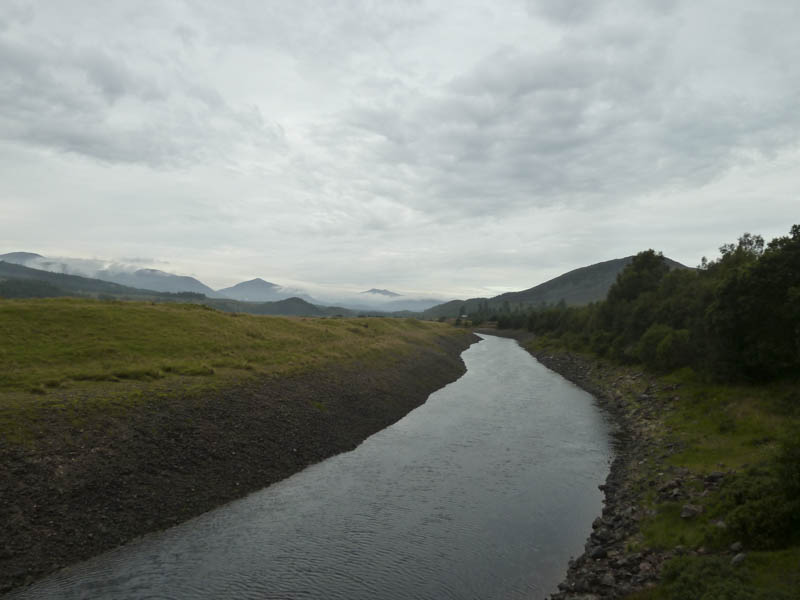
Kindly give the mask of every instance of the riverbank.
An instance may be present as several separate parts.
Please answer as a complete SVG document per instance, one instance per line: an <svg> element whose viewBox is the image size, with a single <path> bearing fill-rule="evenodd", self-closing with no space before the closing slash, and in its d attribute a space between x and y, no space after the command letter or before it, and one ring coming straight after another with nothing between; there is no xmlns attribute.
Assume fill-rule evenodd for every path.
<svg viewBox="0 0 800 600"><path fill-rule="evenodd" d="M0 593L24 585L60 568L106 551L145 533L169 527L280 480L334 454L353 449L367 437L393 423L426 400L429 394L461 376L466 371L459 355L478 338L449 328L431 328L420 334L418 325L408 324L414 335L400 341L395 337L383 343L387 348L297 371L241 377L238 383L229 377L213 385L187 385L185 378L140 383L135 389L110 397L106 383L94 390L83 386L51 388L46 395L9 395L10 400L0 407L5 428L0 443ZM361 329L360 321L343 322L341 328ZM379 328L379 320L364 325ZM8 427L18 422L18 431Z"/></svg>
<svg viewBox="0 0 800 600"><path fill-rule="evenodd" d="M665 406L654 402L642 403L636 400L656 398L660 388L642 372L629 373L575 354L528 349L540 362L592 394L601 408L611 415L617 428L614 434L615 454L606 482L601 488L605 496L602 514L595 520L583 554L570 561L565 579L559 586L559 592L551 595L551 600L593 600L601 598L623 598L635 591L652 585L658 578L665 561L673 557L674 552L640 548L641 522L649 516L642 502L642 491L647 488L646 478L653 468L675 475L662 461L675 450L663 445L658 415Z"/></svg>
<svg viewBox="0 0 800 600"><path fill-rule="evenodd" d="M505 335L526 340L522 345L543 364L594 395L600 407L609 413L617 427L615 434L616 455L603 489L605 497L602 513L595 521L583 554L570 561L565 578L550 600L597 600L604 599L669 600L696 597L721 598L796 598L800 585L800 549L796 544L797 522L796 498L784 491L775 467L785 441L795 439L792 428L797 426L797 384L789 381L768 386L723 386L700 382L688 371L660 377L637 368L618 365L544 344L526 332L509 332Z"/></svg>

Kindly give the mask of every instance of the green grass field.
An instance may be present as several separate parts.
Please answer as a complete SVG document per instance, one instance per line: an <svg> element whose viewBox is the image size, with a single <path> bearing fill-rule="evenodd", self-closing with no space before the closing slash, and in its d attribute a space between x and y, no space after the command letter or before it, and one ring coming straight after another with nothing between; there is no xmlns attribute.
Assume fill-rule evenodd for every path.
<svg viewBox="0 0 800 600"><path fill-rule="evenodd" d="M436 337L451 335L464 335L468 332L440 324L408 319L373 318L355 319L329 319L272 317L220 312L201 305L60 299L0 300L0 433L19 432L20 422L48 406L72 402L130 402L146 393L169 393L176 388L198 390L236 384L247 378L281 376L356 361L376 365L424 345L435 346Z"/></svg>

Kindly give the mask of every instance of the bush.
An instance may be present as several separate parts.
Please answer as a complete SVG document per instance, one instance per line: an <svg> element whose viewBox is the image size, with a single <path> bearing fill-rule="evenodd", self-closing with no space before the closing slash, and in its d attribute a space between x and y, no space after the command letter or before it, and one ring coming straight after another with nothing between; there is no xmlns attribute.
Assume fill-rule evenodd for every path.
<svg viewBox="0 0 800 600"><path fill-rule="evenodd" d="M778 482L779 480L781 490L787 499L796 499L800 498L800 431L794 430L789 438L783 442L777 460Z"/></svg>
<svg viewBox="0 0 800 600"><path fill-rule="evenodd" d="M780 461L777 473L752 469L728 482L721 491L720 512L728 526L727 530L731 537L743 542L750 548L767 550L784 548L800 539L800 499L794 491L797 479L793 479L800 470L800 466L796 463L790 465ZM781 461L790 461L791 453L786 453Z"/></svg>
<svg viewBox="0 0 800 600"><path fill-rule="evenodd" d="M663 574L663 599L672 600L788 600L788 596L779 592L755 590L747 585L748 579L745 568L732 568L729 557L715 557L682 557L671 560L666 564Z"/></svg>

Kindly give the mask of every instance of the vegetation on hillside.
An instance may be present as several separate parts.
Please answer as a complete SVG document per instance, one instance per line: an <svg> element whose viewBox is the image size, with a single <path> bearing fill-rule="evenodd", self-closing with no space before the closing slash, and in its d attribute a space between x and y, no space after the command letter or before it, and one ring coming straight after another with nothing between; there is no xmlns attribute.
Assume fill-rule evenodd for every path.
<svg viewBox="0 0 800 600"><path fill-rule="evenodd" d="M686 554L669 562L658 587L636 594L636 599L665 599L742 600L795 597L800 585L800 377L800 225L794 225L788 234L766 243L759 235L744 234L736 243L721 246L719 259L703 261L697 270L669 270L661 255L651 250L641 253L620 273L605 300L585 307L554 306L532 311L497 315L501 327L527 328L537 335L530 347L556 352L565 349L606 359L621 369L643 368L660 375L663 398L644 393L635 403L660 403L664 408L658 423L661 447L681 449L667 458L668 464L689 474L687 481L700 481L714 472L725 471L724 481L717 491L694 496L701 513L695 518L681 518L683 501L658 493L665 480L664 465L640 463L652 485L641 490L640 500L651 514L641 525L640 548L681 549ZM730 548L742 548L748 557L742 562L731 561Z"/></svg>
<svg viewBox="0 0 800 600"><path fill-rule="evenodd" d="M619 275L605 300L582 307L558 305L525 312L519 311L497 315L499 327L525 328L541 336L552 337L573 350L586 351L624 363L640 363L653 370L667 372L682 367L689 367L716 380L731 381L763 381L800 373L800 225L794 225L788 236L779 237L766 244L759 235L744 234L736 244L722 245L720 258L709 262L704 259L698 270L670 269L661 255L651 250L639 253Z"/></svg>
<svg viewBox="0 0 800 600"><path fill-rule="evenodd" d="M64 399L83 402L88 397L126 397L146 389L169 393L171 388L214 386L238 381L246 375L279 376L358 360L370 364L388 361L423 345L435 346L437 337L468 333L440 324L408 319L315 319L271 317L220 312L198 304L115 302L61 298L28 300L0 300L0 417L0 431L20 425L20 415Z"/></svg>
<svg viewBox="0 0 800 600"><path fill-rule="evenodd" d="M508 314L524 312L561 302L567 306L581 306L604 299L619 273L632 261L634 257L627 257L602 262L575 269L531 288L517 292L509 292L490 298L472 298L465 300L455 300L434 306L422 312L422 316L429 319L446 318L455 318L469 313L473 322L480 322L490 319L491 315ZM684 265L666 258L665 262L670 269L687 269Z"/></svg>

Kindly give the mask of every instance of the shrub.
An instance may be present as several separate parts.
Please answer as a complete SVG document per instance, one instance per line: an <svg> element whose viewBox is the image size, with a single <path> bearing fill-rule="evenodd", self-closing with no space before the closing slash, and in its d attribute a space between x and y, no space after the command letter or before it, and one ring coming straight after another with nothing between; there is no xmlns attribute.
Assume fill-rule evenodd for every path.
<svg viewBox="0 0 800 600"><path fill-rule="evenodd" d="M729 557L680 557L667 562L663 574L663 599L672 600L788 600L788 596L774 590L767 591L755 590L749 584L746 569L731 566Z"/></svg>

